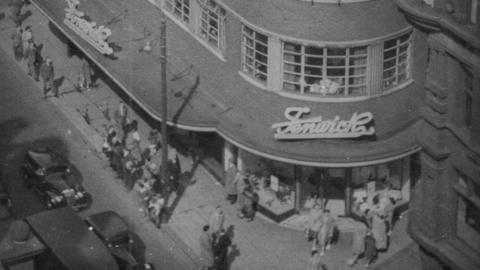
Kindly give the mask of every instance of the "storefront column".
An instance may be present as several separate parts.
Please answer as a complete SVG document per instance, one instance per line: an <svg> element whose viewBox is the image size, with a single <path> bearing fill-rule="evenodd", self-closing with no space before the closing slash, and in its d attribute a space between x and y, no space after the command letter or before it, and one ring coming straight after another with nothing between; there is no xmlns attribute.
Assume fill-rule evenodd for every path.
<svg viewBox="0 0 480 270"><path fill-rule="evenodd" d="M351 214L352 203L351 198L352 200L352 168L346 168L345 171L345 179L346 183L345 192L345 215L347 216Z"/></svg>
<svg viewBox="0 0 480 270"><path fill-rule="evenodd" d="M223 164L224 170L225 172L228 168L227 167L228 161L231 157L236 165L238 163L237 158L237 150L235 146L229 142L227 141L225 141L224 153L224 157Z"/></svg>
<svg viewBox="0 0 480 270"><path fill-rule="evenodd" d="M294 204L295 209L297 212L299 211L301 207L301 203L300 198L301 200L301 181L302 177L301 172L301 167L294 165L294 169L295 187L295 206Z"/></svg>
<svg viewBox="0 0 480 270"><path fill-rule="evenodd" d="M410 186L411 176L410 169L411 171L410 164L410 157L407 157L402 160L402 181L401 192L402 200L406 201L410 201Z"/></svg>

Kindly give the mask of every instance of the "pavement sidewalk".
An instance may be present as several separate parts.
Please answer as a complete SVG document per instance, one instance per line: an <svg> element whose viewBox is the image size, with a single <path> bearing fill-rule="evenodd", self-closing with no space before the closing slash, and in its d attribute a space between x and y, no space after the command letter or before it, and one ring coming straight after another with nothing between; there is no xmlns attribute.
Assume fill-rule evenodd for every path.
<svg viewBox="0 0 480 270"><path fill-rule="evenodd" d="M185 191L180 198L174 196L171 200L173 212L168 224L160 229L167 233L183 251L187 253L198 266L200 262L199 239L202 226L207 223L211 213L216 205L222 205L226 215L226 227L232 227L234 234L233 240L234 244L229 256L230 268L235 270L260 269L304 269L310 253L311 244L305 240L301 231L283 227L259 216L252 223L237 218L235 207L228 204L224 197L223 188L202 164L195 163L187 156L178 151L182 170L183 182L186 186ZM32 25L36 44L43 44L42 55L50 57L54 63L61 96L57 98L49 97L49 102L58 107L65 115L80 131L95 153L101 155L102 134L123 94L107 78L101 77L97 82L98 86L90 91L77 91L75 85L81 72L81 60L76 56L67 59L65 44L43 14L32 5L28 5L24 10L30 10L32 15L25 20L24 25ZM323 261L329 270L350 268L344 263L350 255L351 234L345 233L340 236L339 242L323 257ZM413 242L406 234L406 219L401 219L393 233L389 251L380 255L376 268L383 269L382 262L392 262L391 258L398 252L404 250ZM8 17L0 21L0 47L13 58L12 40L9 38L15 29ZM152 121L142 112L131 110L139 124L139 132L144 142L151 128ZM26 62L18 62L19 66L26 70ZM1 5L2 11L8 14L7 5ZM136 107L131 100L125 99L126 104ZM362 269L361 264L350 269ZM39 92L42 86L38 82ZM128 19L135 20L133 15ZM125 200L131 200L129 196ZM181 137L182 132L178 131ZM132 200L133 204L138 203Z"/></svg>

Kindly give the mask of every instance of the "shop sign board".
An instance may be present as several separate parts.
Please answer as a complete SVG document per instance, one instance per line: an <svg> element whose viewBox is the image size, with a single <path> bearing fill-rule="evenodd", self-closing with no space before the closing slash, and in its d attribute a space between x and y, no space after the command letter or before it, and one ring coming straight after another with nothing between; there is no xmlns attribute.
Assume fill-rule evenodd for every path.
<svg viewBox="0 0 480 270"><path fill-rule="evenodd" d="M275 131L274 137L279 140L284 139L306 139L329 138L354 138L362 136L369 136L375 134L375 130L373 126L367 126L373 120L373 116L371 112L353 113L350 119L341 120L338 115L331 119L325 119L321 116L306 118L302 118L302 116L310 112L310 108L306 107L290 107L285 110L285 116L289 121L272 124L272 127Z"/></svg>
<svg viewBox="0 0 480 270"><path fill-rule="evenodd" d="M72 30L90 44L98 51L105 55L109 55L113 54L113 49L111 48L106 40L111 34L111 30L102 25L98 27L95 22L90 22L83 18L84 14L82 11L77 10L77 6L79 5L79 0L66 0L69 8L65 8L66 15L64 21L65 24Z"/></svg>

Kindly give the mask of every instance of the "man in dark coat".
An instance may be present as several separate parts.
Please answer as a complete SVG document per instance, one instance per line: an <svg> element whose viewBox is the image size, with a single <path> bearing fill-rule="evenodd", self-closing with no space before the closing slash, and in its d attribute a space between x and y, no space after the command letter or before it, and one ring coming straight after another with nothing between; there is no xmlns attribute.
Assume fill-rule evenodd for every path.
<svg viewBox="0 0 480 270"><path fill-rule="evenodd" d="M227 270L228 268L228 262L227 258L229 246L232 244L230 237L228 236L224 230L221 230L220 233L213 246L214 260L214 269L219 270Z"/></svg>
<svg viewBox="0 0 480 270"><path fill-rule="evenodd" d="M30 40L28 44L28 46L26 50L27 56L26 54L27 59L28 73L35 81L39 81L39 77L38 70L36 67L37 52L37 48L35 44L34 44L32 40Z"/></svg>
<svg viewBox="0 0 480 270"><path fill-rule="evenodd" d="M40 74L42 78L43 82L44 97L47 98L47 93L52 90L54 92L54 96L58 98L58 92L54 88L53 82L54 78L54 69L53 64L50 58L47 57L45 61L42 65L40 69Z"/></svg>
<svg viewBox="0 0 480 270"><path fill-rule="evenodd" d="M11 18L14 22L16 26L20 26L22 21L22 17L21 10L24 4L24 1L22 0L11 0L8 5L10 6L10 10L11 14L10 13Z"/></svg>

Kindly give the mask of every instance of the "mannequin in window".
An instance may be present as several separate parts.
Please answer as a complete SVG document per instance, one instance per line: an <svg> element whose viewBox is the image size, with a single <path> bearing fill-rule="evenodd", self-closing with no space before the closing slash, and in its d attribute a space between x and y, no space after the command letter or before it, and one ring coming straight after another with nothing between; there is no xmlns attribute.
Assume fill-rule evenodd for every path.
<svg viewBox="0 0 480 270"><path fill-rule="evenodd" d="M333 95L337 94L339 86L337 82L327 78L325 78L321 80L316 80L310 87L310 92L315 93L319 93L323 96L329 95Z"/></svg>

